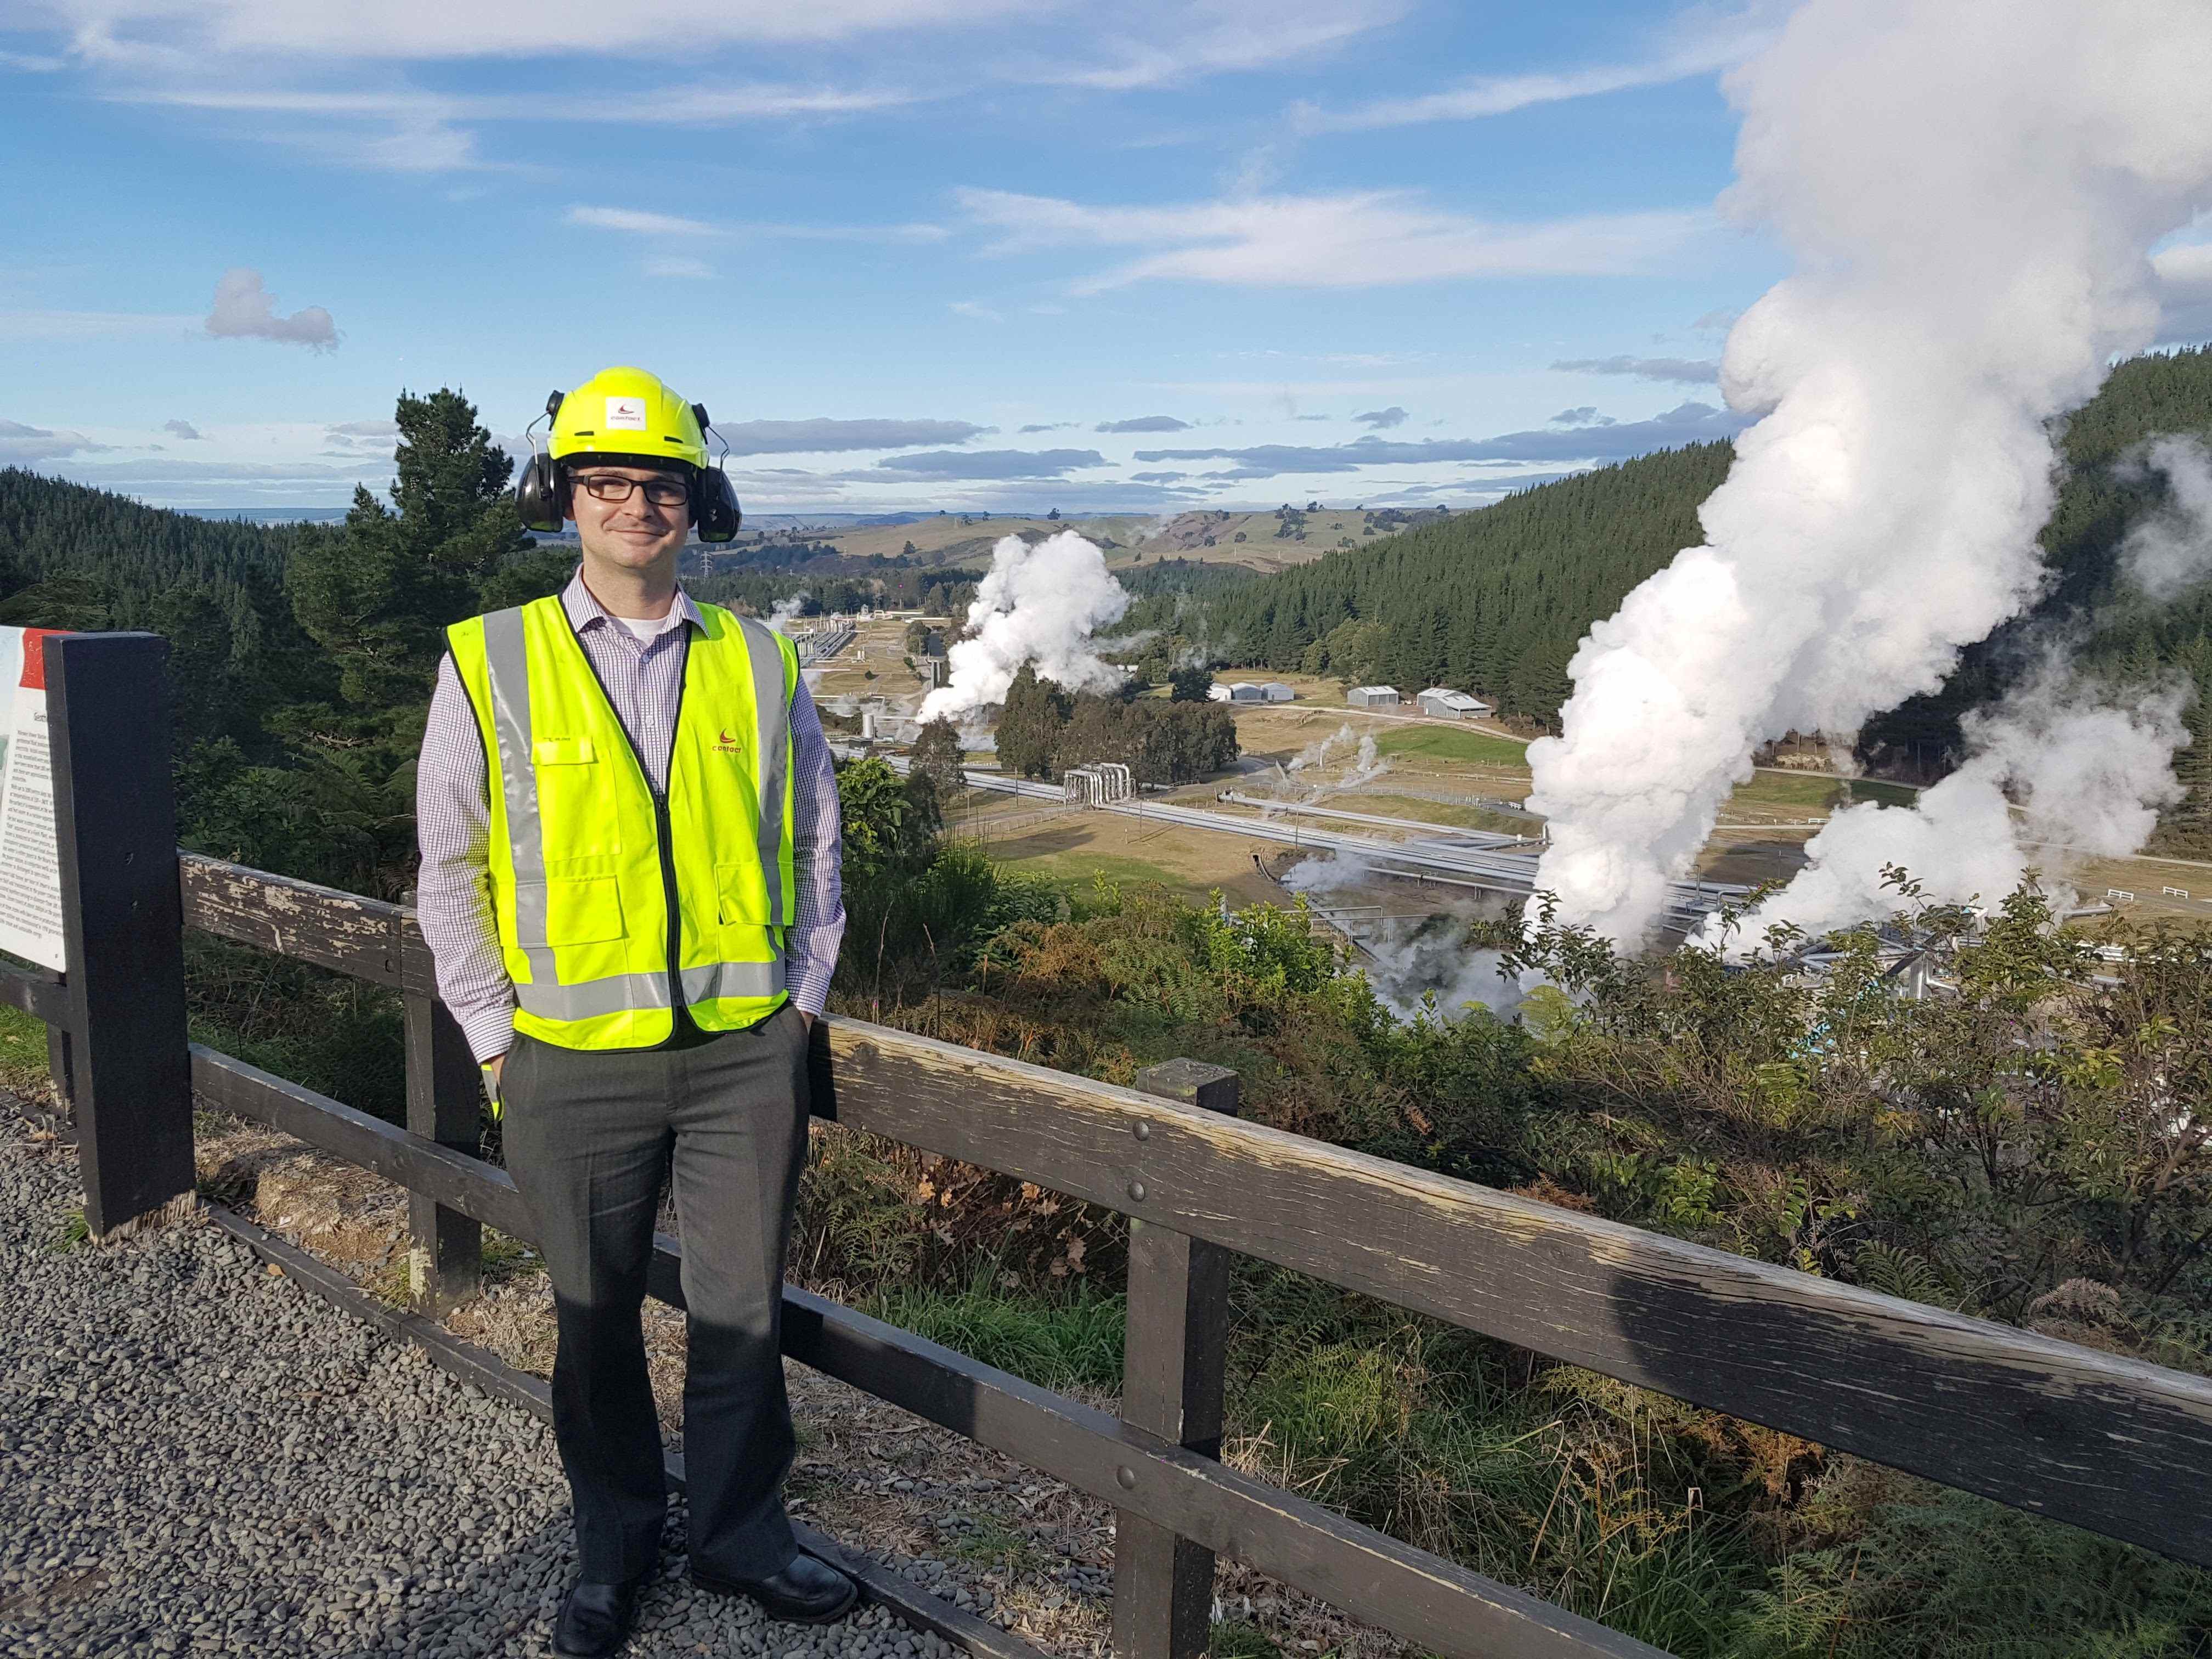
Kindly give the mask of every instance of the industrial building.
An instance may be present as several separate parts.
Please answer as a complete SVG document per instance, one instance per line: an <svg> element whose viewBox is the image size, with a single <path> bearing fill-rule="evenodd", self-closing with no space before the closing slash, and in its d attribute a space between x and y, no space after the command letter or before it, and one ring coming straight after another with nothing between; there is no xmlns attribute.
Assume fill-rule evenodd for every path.
<svg viewBox="0 0 2212 1659"><path fill-rule="evenodd" d="M1281 682L1243 682L1225 683L1217 682L1209 687L1208 700L1239 703L1268 703L1294 701L1296 694L1292 688Z"/></svg>
<svg viewBox="0 0 2212 1659"><path fill-rule="evenodd" d="M1493 713L1492 706L1463 691L1441 687L1431 687L1419 693L1418 704L1423 714L1449 719L1475 718Z"/></svg>
<svg viewBox="0 0 2212 1659"><path fill-rule="evenodd" d="M1401 697L1395 688L1389 686L1364 686L1350 689L1346 694L1347 704L1353 707L1366 708L1395 708L1401 704Z"/></svg>

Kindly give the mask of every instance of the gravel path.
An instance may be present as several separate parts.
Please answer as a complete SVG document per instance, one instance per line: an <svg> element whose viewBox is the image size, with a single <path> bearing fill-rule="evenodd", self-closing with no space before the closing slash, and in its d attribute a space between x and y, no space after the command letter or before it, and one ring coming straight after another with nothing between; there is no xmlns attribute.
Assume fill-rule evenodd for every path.
<svg viewBox="0 0 2212 1659"><path fill-rule="evenodd" d="M196 1219L105 1247L67 1241L80 1201L73 1152L34 1132L0 1096L0 1655L476 1656L548 1653L551 1613L574 1565L564 1486L550 1431L528 1413L483 1397L260 1265L241 1244ZM672 1504L660 1581L649 1591L629 1652L641 1656L733 1654L798 1659L950 1659L953 1649L870 1607L826 1630L770 1622L750 1603L693 1593L684 1578L684 1510Z"/></svg>

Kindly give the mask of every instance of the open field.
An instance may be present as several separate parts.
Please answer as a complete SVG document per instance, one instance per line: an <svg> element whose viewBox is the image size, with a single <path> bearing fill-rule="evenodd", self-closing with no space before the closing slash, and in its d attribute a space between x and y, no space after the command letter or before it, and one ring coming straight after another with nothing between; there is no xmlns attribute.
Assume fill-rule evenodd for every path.
<svg viewBox="0 0 2212 1659"><path fill-rule="evenodd" d="M1438 724L1414 726L1382 733L1377 739L1378 752L1390 758L1449 763L1464 763L1479 767L1524 768L1525 744L1518 740L1460 726Z"/></svg>
<svg viewBox="0 0 2212 1659"><path fill-rule="evenodd" d="M1225 832L1148 827L1116 815L1085 813L1036 824L1035 802L980 797L971 811L985 819L1027 813L1032 821L1018 832L990 840L994 854L1079 881L1103 870L1112 879L1157 880L1192 898L1221 888L1238 902L1282 899L1282 890L1252 870L1251 854L1279 860L1281 848ZM1528 833L1528 823L1462 801L1427 797L1458 795L1518 801L1531 782L1522 744L1500 733L1460 723L1401 716L1376 735L1387 769L1350 789L1325 793L1317 805L1407 820L1410 824ZM1804 866L1803 848L1835 803L1875 801L1890 808L1909 805L1918 792L1905 785L1766 768L1734 793L1693 873L1702 878L1749 884L1786 880ZM1351 725L1356 736L1374 731L1352 711L1318 702L1237 708L1243 769L1169 793L1162 799L1256 820L1261 813L1215 799L1225 789L1264 795L1273 782L1267 762L1284 763ZM2087 902L2102 902L2108 889L2134 895L2116 906L2127 915L2212 927L2212 868L2154 859L2097 860L2051 848L2045 867L2051 884L2067 884ZM1334 749L1324 765L1301 770L1302 785L1325 787L1341 781L1357 750L1347 743ZM1402 884L1384 883L1379 888L1405 901ZM1360 825L1358 833L1389 836L1383 827Z"/></svg>
<svg viewBox="0 0 2212 1659"><path fill-rule="evenodd" d="M1042 516L944 513L903 524L779 529L768 532L771 543L799 539L831 545L848 558L896 557L912 547L914 557L927 564L988 568L995 543L1007 535L1045 536L1072 529L1103 546L1109 568L1119 569L1177 559L1196 563L1237 564L1263 573L1310 562L1345 545L1367 545L1392 532L1357 508L1324 509L1305 515L1302 538L1277 534L1282 525L1274 509L1255 512L1194 511L1164 519L1150 514L1115 514L1049 520Z"/></svg>
<svg viewBox="0 0 2212 1659"><path fill-rule="evenodd" d="M919 696L926 687L920 676L904 665L904 638L909 617L878 617L860 626L854 641L822 666L817 675L810 670L810 684L817 700L842 696L858 696L881 694L893 698Z"/></svg>
<svg viewBox="0 0 2212 1659"><path fill-rule="evenodd" d="M1109 881L1134 884L1157 882L1188 897L1201 899L1218 888L1237 905L1281 901L1283 892L1254 869L1252 855L1273 856L1281 850L1272 842L1142 821L1118 814L1091 811L1071 814L988 842L992 856L1073 884L1086 884L1102 874ZM1036 803L994 796L981 819L1033 814ZM957 809L948 821L957 833L969 822Z"/></svg>

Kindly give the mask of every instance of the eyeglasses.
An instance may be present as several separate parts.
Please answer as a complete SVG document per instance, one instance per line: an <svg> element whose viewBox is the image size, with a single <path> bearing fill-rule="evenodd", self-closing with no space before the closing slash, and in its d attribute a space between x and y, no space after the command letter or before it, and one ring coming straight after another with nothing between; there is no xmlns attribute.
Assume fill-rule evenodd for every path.
<svg viewBox="0 0 2212 1659"><path fill-rule="evenodd" d="M647 501L656 507L669 507L687 505L691 495L689 483L674 478L658 478L641 482L611 475L594 475L578 477L573 482L597 501L616 505L629 501L635 491L642 487Z"/></svg>

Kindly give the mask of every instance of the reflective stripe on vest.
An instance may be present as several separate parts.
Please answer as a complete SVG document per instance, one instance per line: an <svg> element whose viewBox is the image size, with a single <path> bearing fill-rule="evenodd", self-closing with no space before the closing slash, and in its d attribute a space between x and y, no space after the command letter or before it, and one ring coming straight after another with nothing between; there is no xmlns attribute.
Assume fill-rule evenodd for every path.
<svg viewBox="0 0 2212 1659"><path fill-rule="evenodd" d="M458 668L483 730L493 785L489 869L499 937L519 1001L516 1028L566 1047L605 1049L652 1046L673 1031L668 974L668 916L654 793L557 598L456 624L449 632ZM702 1030L727 1030L755 1023L784 1000L781 936L795 906L788 707L797 680L796 653L777 633L715 606L700 606L705 628L689 641L665 804L675 870L683 1000Z"/></svg>

